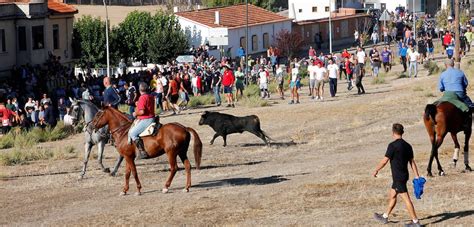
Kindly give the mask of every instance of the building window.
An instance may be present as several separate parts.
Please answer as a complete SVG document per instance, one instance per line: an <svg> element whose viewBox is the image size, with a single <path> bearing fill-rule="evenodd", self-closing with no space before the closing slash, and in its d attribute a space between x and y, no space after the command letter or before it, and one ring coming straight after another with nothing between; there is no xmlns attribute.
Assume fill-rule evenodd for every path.
<svg viewBox="0 0 474 227"><path fill-rule="evenodd" d="M330 10L330 8L329 7L325 7L325 12L329 12Z"/></svg>
<svg viewBox="0 0 474 227"><path fill-rule="evenodd" d="M19 51L26 51L27 47L26 29L27 28L23 26L19 26L21 27L18 27L18 45Z"/></svg>
<svg viewBox="0 0 474 227"><path fill-rule="evenodd" d="M58 24L54 24L53 27L53 48L55 49L59 49L59 26Z"/></svg>
<svg viewBox="0 0 474 227"><path fill-rule="evenodd" d="M4 29L0 29L0 48L1 46L0 52L2 53L6 52L6 44L5 35L5 31Z"/></svg>
<svg viewBox="0 0 474 227"><path fill-rule="evenodd" d="M258 49L258 39L257 35L253 35L252 38L252 51L257 51Z"/></svg>
<svg viewBox="0 0 474 227"><path fill-rule="evenodd" d="M267 49L267 47L268 49L270 45L269 40L269 35L268 33L264 33L263 36L263 48Z"/></svg>
<svg viewBox="0 0 474 227"><path fill-rule="evenodd" d="M43 49L44 47L44 27L42 26L33 26L32 29L32 33L33 49Z"/></svg>
<svg viewBox="0 0 474 227"><path fill-rule="evenodd" d="M312 12L317 12L317 7L312 7Z"/></svg>
<svg viewBox="0 0 474 227"><path fill-rule="evenodd" d="M246 39L245 35L244 37L241 37L240 40L240 46L244 48L246 50L247 50Z"/></svg>
<svg viewBox="0 0 474 227"><path fill-rule="evenodd" d="M301 13L302 13L302 9L299 9L298 12Z"/></svg>

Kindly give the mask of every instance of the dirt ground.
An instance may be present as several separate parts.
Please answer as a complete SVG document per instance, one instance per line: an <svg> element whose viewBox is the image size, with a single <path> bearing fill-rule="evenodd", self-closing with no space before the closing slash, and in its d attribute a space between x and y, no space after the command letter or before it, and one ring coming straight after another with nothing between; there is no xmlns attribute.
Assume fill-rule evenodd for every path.
<svg viewBox="0 0 474 227"><path fill-rule="evenodd" d="M152 5L148 6L108 6L107 9L110 22L110 25L113 26L117 25L124 20L129 13L136 10L148 12L153 13L159 10L165 10L164 6L158 5ZM95 17L99 17L103 19L107 18L104 6L98 5L73 5L78 9L78 13L74 18L79 18L85 15L89 15Z"/></svg>
<svg viewBox="0 0 474 227"><path fill-rule="evenodd" d="M138 162L138 170L144 192L143 196L132 196L136 189L132 178L130 196L119 196L123 183L123 165L117 178L109 176L99 170L97 161L91 159L85 180L78 180L82 157L70 160L40 161L20 166L9 167L1 166L0 201L0 225L115 225L142 224L175 225L292 226L377 225L372 216L374 212L384 212L386 205L386 195L391 184L391 175L388 165L375 179L371 175L378 161L383 157L388 143L392 141L391 134L391 123L400 122L406 126L405 139L412 144L421 174L425 176L430 146L421 118L425 105L437 99L441 95L436 89L438 76L428 76L424 70L417 79L388 77L385 84L371 84L372 77L365 78L367 95L358 96L354 90L348 92L344 81L339 81L339 92L337 98L330 98L327 90L324 102L310 100L307 95L307 86L303 88L302 100L300 105L287 105L288 99L284 101L272 99L272 107L248 108L239 105L234 109L212 107L207 109L238 115L256 114L260 117L263 129L276 141L271 147L263 146L259 139L248 133L228 136L228 147L222 148L222 139L217 139L214 145L208 145L213 133L212 128L197 125L203 109L186 110L182 115L162 118L163 122L178 122L196 129L204 143L202 170L192 170L193 187L189 193L182 192L185 181L184 171L180 169L173 182L170 193L162 194L161 190L169 172L166 157ZM448 226L472 226L474 222L473 193L474 173L463 173L463 164L455 168L449 166L454 145L448 135L441 149L440 159L447 176L428 178L423 199L413 201L421 223ZM409 220L403 202L398 202L391 225L401 225ZM72 145L82 152L83 136L79 135L63 141L41 145L53 147ZM107 167L112 166L117 155L108 145L105 162ZM194 158L190 149L189 153L193 164ZM408 191L413 192L411 182ZM393 70L400 70L399 64Z"/></svg>

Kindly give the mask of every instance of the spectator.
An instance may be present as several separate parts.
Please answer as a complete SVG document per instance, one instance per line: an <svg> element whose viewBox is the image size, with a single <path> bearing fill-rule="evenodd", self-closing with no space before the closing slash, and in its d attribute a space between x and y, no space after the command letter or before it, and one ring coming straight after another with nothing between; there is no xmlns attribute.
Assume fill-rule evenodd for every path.
<svg viewBox="0 0 474 227"><path fill-rule="evenodd" d="M0 102L0 114L2 134L4 135L8 133L11 129L12 126L14 122L20 122L20 120L17 114L13 111L5 106L5 104L1 99Z"/></svg>
<svg viewBox="0 0 474 227"><path fill-rule="evenodd" d="M67 110L67 106L64 100L64 98L60 98L58 102L58 110L59 118L62 122L63 121L65 114L66 116Z"/></svg>
<svg viewBox="0 0 474 227"><path fill-rule="evenodd" d="M354 78L355 76L356 82L356 86L358 90L358 94L365 94L365 90L362 84L362 80L364 76L362 72L361 65L359 64L357 59L355 59L354 66L355 64L352 74Z"/></svg>
<svg viewBox="0 0 474 227"><path fill-rule="evenodd" d="M299 72L298 68L296 64L294 64L291 73L290 87L291 93L291 99L292 99L289 104L294 104L296 98L296 104L299 104L299 96L298 92L299 84Z"/></svg>
<svg viewBox="0 0 474 227"><path fill-rule="evenodd" d="M284 70L283 70L281 65L277 66L276 74L276 78L278 86L278 92L280 96L281 99L284 100Z"/></svg>
<svg viewBox="0 0 474 227"><path fill-rule="evenodd" d="M40 104L44 106L47 102L48 103L51 104L51 100L47 95L45 92L42 97L43 97L40 102Z"/></svg>
<svg viewBox="0 0 474 227"><path fill-rule="evenodd" d="M380 54L376 47L374 46L370 54L370 58L371 62L372 70L374 77L378 77L380 67L381 63L380 58Z"/></svg>
<svg viewBox="0 0 474 227"><path fill-rule="evenodd" d="M408 56L409 64L408 75L411 79L413 73L414 77L417 77L417 63L419 59L420 54L417 51L413 46L410 46L410 48L408 51Z"/></svg>
<svg viewBox="0 0 474 227"><path fill-rule="evenodd" d="M385 71L385 72L389 72L391 68L392 55L391 51L389 51L387 47L384 47L384 48L381 54L382 61Z"/></svg>
<svg viewBox="0 0 474 227"><path fill-rule="evenodd" d="M219 106L221 105L221 99L220 94L222 78L220 72L216 70L214 72L214 68L212 68L212 85L211 87L213 90L216 105Z"/></svg>
<svg viewBox="0 0 474 227"><path fill-rule="evenodd" d="M135 103L138 99L136 90L132 83L129 84L125 83L124 86L126 94L126 97L125 104L129 106L129 110L128 114L132 115L135 111Z"/></svg>
<svg viewBox="0 0 474 227"><path fill-rule="evenodd" d="M399 50L400 61L403 66L404 70L403 72L406 72L407 70L407 55L408 49L405 43L402 43L402 47Z"/></svg>
<svg viewBox="0 0 474 227"><path fill-rule="evenodd" d="M308 52L309 59L314 59L316 56L317 55L316 50L315 51L311 45Z"/></svg>
<svg viewBox="0 0 474 227"><path fill-rule="evenodd" d="M315 72L315 78L316 82L315 86L316 90L317 100L319 100L323 101L325 99L323 98L324 92L324 82L326 78L327 80L327 71L325 67L321 64L319 64L316 69Z"/></svg>
<svg viewBox="0 0 474 227"><path fill-rule="evenodd" d="M71 116L71 111L69 107L66 107L66 114L64 116L63 121L65 126L69 125L73 125L73 119L74 121L72 114Z"/></svg>
<svg viewBox="0 0 474 227"><path fill-rule="evenodd" d="M258 82L260 91L260 94L261 98L267 98L268 95L269 97L268 90L268 79L267 72L262 69L260 69Z"/></svg>
<svg viewBox="0 0 474 227"><path fill-rule="evenodd" d="M329 64L327 68L329 76L329 81L330 91L331 97L335 97L337 92L337 77L339 69L339 68L335 62L331 59L329 60Z"/></svg>
<svg viewBox="0 0 474 227"><path fill-rule="evenodd" d="M242 71L241 67L238 67L234 74L236 79L235 82L236 91L236 95L235 99L241 98L243 97L244 83L245 76L243 72Z"/></svg>

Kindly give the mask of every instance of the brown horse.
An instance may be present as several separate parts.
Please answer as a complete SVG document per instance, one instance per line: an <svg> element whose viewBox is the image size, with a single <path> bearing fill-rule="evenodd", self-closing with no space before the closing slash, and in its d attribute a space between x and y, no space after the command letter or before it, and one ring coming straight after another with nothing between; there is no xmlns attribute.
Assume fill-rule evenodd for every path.
<svg viewBox="0 0 474 227"><path fill-rule="evenodd" d="M170 173L163 189L163 193L167 192L178 169L177 160L178 155L185 166L186 176L186 185L184 191L188 192L191 185L191 166L187 156L187 152L191 137L190 132L194 137L194 154L197 167L199 170L202 152L202 143L198 135L195 130L177 123L170 123L162 126L159 130L156 136L147 136L142 138L147 152L150 158L157 157L166 153L170 166ZM124 157L126 162L125 185L120 195L126 195L129 188L129 181L131 172L135 179L137 186L137 195L141 195L141 184L138 177L135 164L136 148L134 144L128 144L128 132L132 124L126 115L115 109L110 107L105 107L98 112L91 123L97 129L101 128L107 125L113 137L117 151Z"/></svg>
<svg viewBox="0 0 474 227"><path fill-rule="evenodd" d="M472 118L469 114L464 113L451 103L447 102L442 102L436 105L430 104L426 106L424 116L423 118L426 129L429 135L432 146L432 148L427 170L428 172L428 176L432 176L431 168L433 160L435 157L438 167L440 177L445 174L438 159L438 150L443 142L444 138L448 132L450 133L455 145L455 149L453 157L454 167L458 159L460 146L457 137L457 133L463 131L465 135L464 148L464 162L466 171L471 171L468 158L469 142L472 130Z"/></svg>

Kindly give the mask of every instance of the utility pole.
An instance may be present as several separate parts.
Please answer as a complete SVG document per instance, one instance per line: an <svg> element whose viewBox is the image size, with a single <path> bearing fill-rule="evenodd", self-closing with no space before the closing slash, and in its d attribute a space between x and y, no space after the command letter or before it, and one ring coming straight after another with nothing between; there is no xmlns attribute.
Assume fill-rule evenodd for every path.
<svg viewBox="0 0 474 227"><path fill-rule="evenodd" d="M454 21L455 25L455 51L454 55L455 59L455 67L459 69L460 67L460 30L459 25L460 21L459 19L460 17L459 0L455 0L455 5L454 3L455 11L454 9L455 15Z"/></svg>
<svg viewBox="0 0 474 227"><path fill-rule="evenodd" d="M411 0L413 1L413 7L412 12L413 10L412 14L413 12L413 25L414 37L415 42L416 40L416 34L417 36L416 29L416 22L415 7L415 0Z"/></svg>
<svg viewBox="0 0 474 227"><path fill-rule="evenodd" d="M111 77L110 70L110 64L109 47L109 34L108 18L108 14L107 5L105 0L103 0L104 8L105 6L106 16L106 42L107 66L107 76Z"/></svg>
<svg viewBox="0 0 474 227"><path fill-rule="evenodd" d="M331 55L332 53L332 30L331 15L331 1L333 0L329 0L329 51Z"/></svg>
<svg viewBox="0 0 474 227"><path fill-rule="evenodd" d="M246 82L247 86L249 83L249 78L248 74L249 74L250 65L248 65L248 52L249 50L248 45L249 27L248 25L249 21L249 15L248 4L248 0L246 0L246 38L245 55L245 61L244 65L246 66L244 72L245 70Z"/></svg>

